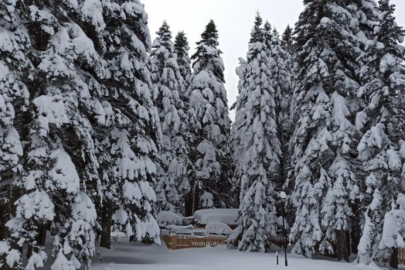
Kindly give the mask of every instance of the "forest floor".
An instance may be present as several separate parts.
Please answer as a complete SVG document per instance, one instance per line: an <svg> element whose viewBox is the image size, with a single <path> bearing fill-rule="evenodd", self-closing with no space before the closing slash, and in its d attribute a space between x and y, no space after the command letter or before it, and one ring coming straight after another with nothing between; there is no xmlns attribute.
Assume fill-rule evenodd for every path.
<svg viewBox="0 0 405 270"><path fill-rule="evenodd" d="M283 258L280 256L280 264L276 265L276 257L275 253L264 254L258 253L245 253L234 250L230 250L224 247L193 249L187 249L172 251L167 249L163 242L161 247L156 245L148 246L131 243L122 240L113 243L111 250L101 249L102 261L94 260L92 270L247 270L269 270L286 269ZM311 260L289 255L288 261L290 270L372 270L381 269L376 266L367 266L350 263L343 263L324 260Z"/></svg>

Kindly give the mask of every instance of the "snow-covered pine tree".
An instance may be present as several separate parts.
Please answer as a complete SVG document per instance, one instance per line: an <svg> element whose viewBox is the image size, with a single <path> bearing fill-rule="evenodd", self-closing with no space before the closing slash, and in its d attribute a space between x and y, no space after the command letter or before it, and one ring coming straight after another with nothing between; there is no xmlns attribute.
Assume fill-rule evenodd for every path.
<svg viewBox="0 0 405 270"><path fill-rule="evenodd" d="M294 150L293 138L297 123L300 116L298 108L298 96L300 93L300 79L299 81L296 60L296 50L294 42L294 31L288 24L282 36L281 43L282 47L288 56L287 65L291 73L291 79L288 110L286 113L288 116L288 127L285 131L284 136L285 138L283 144L283 157L284 167L282 177L281 177L284 182L282 188L287 195L290 196L294 188L295 183L294 166L294 162L292 162L292 158ZM295 218L295 211L293 202L289 199L285 205L286 217L288 223L291 227L293 225Z"/></svg>
<svg viewBox="0 0 405 270"><path fill-rule="evenodd" d="M241 185L241 178L243 174L243 158L242 158L244 146L241 142L242 137L241 130L236 128L236 124L235 121L232 125L231 134L231 138L233 158L234 169L233 178L233 184L235 192L239 191L239 203L242 199L243 195L240 191ZM235 69L236 73L239 78L238 87L238 95L240 95L244 88L244 81L245 75L247 71L247 61L243 58L239 58L239 66ZM235 116L239 115L239 111L245 109L237 105L239 104L237 100L230 109L235 111Z"/></svg>
<svg viewBox="0 0 405 270"><path fill-rule="evenodd" d="M274 32L278 32L277 31L275 28L273 31L271 24L267 21L266 21L263 26L263 27L265 42L269 47L269 45L271 42Z"/></svg>
<svg viewBox="0 0 405 270"><path fill-rule="evenodd" d="M294 49L293 46L293 29L289 26L291 25L287 25L287 26L282 36L281 43L282 41L282 45L284 49L284 50L291 54L292 54Z"/></svg>
<svg viewBox="0 0 405 270"><path fill-rule="evenodd" d="M191 68L191 60L189 56L189 44L186 36L184 32L179 32L176 36L174 46L177 59L177 62L179 66L180 72L183 78L184 87L184 91L180 93L180 97L184 104L184 109L187 113L190 98L189 88L191 80L192 73ZM187 216L191 216L193 214L192 209L193 202L193 198L192 194L188 191L183 198L182 204L184 205L183 209L183 214ZM193 167L190 163L187 169L187 177L191 176L193 171ZM189 148L190 141L190 137L188 133L185 134L187 146ZM187 114L186 115L186 121L187 119Z"/></svg>
<svg viewBox="0 0 405 270"><path fill-rule="evenodd" d="M231 162L228 142L230 131L230 122L229 113L227 105L227 96L224 84L224 64L220 55L222 53L218 48L218 33L214 21L210 21L202 35L202 40L197 43L197 52L191 57L194 61L193 66L194 73L191 79L191 84L189 89L190 97L188 112L188 126L191 139L189 156L194 168L194 172L191 181L193 210L200 208L210 208L214 207L214 198L216 206L226 205L232 196L229 192L231 184L230 175Z"/></svg>
<svg viewBox="0 0 405 270"><path fill-rule="evenodd" d="M191 60L189 56L189 50L190 50L188 41L186 36L184 32L182 31L176 35L174 45L174 50L176 54L177 58L177 62L182 76L185 87L184 86L185 93L182 93L182 100L186 102L187 102L189 98L189 94L187 94L187 91L190 84L191 76Z"/></svg>
<svg viewBox="0 0 405 270"><path fill-rule="evenodd" d="M276 29L274 29L268 44L270 50L269 65L268 64L269 71L269 75L270 84L273 89L275 94L276 110L277 136L279 140L282 151L282 155L280 157L280 161L279 172L275 181L276 185L276 189L281 190L285 182L289 166L290 155L288 150L289 148L289 141L291 137L291 129L292 125L290 115L290 106L292 94L292 89L293 85L292 80L292 75L291 56L283 47L278 33Z"/></svg>
<svg viewBox="0 0 405 270"><path fill-rule="evenodd" d="M403 207L397 202L403 195L404 189L402 181L405 158L405 138L404 134L405 128L403 121L405 114L404 108L405 96L405 69L403 65L405 48L400 43L404 41L405 32L402 27L397 26L394 15L395 6L390 4L390 0L380 0L374 39L369 41L367 49L367 64L362 70L363 84L358 93L366 105L365 109L357 114L356 126L364 135L358 147L359 159L363 161L364 169L367 173L365 184L367 188L364 201L368 204L365 214L365 220L361 240L358 248L359 252L358 259L359 263L370 263L372 260L391 257L391 265L396 268L398 264L398 247L403 246L403 238L397 233L397 228L404 229L402 224L392 218L396 209Z"/></svg>
<svg viewBox="0 0 405 270"><path fill-rule="evenodd" d="M353 122L359 106L356 97L356 92L359 86L354 79L356 72L359 68L356 60L360 53L351 27L356 20L341 1L325 1L306 0L305 5L305 10L300 16L295 32L296 36L297 60L300 84L300 90L297 98L299 119L292 139L294 147L293 163L295 167L295 187L292 198L296 208L296 219L290 235L290 240L296 243L294 250L298 253L310 257L318 245L321 252L337 253L339 259L348 260L348 251L346 235L350 227L351 210L350 201L356 198L359 192L354 174L355 168L352 163L356 143L355 138L356 131ZM333 249L332 244L336 244L337 250Z"/></svg>
<svg viewBox="0 0 405 270"><path fill-rule="evenodd" d="M1 176L0 185L0 240L5 240L7 231L5 225L9 218L12 201L9 191L14 177L21 170L20 159L23 153L21 138L24 121L22 113L27 109L29 94L26 84L33 81L35 73L30 60L25 56L31 47L31 42L28 34L24 31L24 27L16 9L18 2L8 1L2 1L0 4L0 53L1 57L0 62L0 112L0 139L2 147L0 154L0 172Z"/></svg>
<svg viewBox="0 0 405 270"><path fill-rule="evenodd" d="M20 3L15 11L25 24L24 33L28 35L31 41L30 51L27 56L38 73L33 82L27 85L32 97L24 128L25 151L23 169L18 178L15 178L13 190L18 198L15 203L16 211L14 218L7 223L11 233L12 252L18 253L19 246L28 245L28 261L26 269L34 269L42 266L46 255L41 246L45 244L46 229L51 225L55 240L53 254L56 258L52 269L89 268L91 259L95 252L95 232L96 214L94 206L86 188L88 181L97 181L97 164L92 137L92 128L87 116L94 112L92 104L94 104L88 83L89 75L85 72L92 70L96 74L102 74L102 64L93 42L88 36L96 36L103 27L101 4L96 1L86 5L72 1L65 1L55 8L52 3L47 1L39 3L33 2L29 7ZM21 264L21 255L20 261L9 268L18 268ZM88 29L87 35L81 28ZM22 35L19 40L25 40Z"/></svg>
<svg viewBox="0 0 405 270"><path fill-rule="evenodd" d="M239 230L241 239L238 249L242 251L255 251L266 252L270 247L271 237L276 234L276 216L274 184L271 180L273 176L278 175L279 167L279 158L281 154L280 143L277 136L276 109L276 94L271 81L271 74L272 66L270 50L266 43L266 32L262 27L262 18L257 14L249 45L249 50L246 63L242 63L241 67L238 71L241 80L239 84L240 90L236 106L237 111L235 123L233 125L233 141L239 143L235 147L234 157L241 180L241 199L240 208L241 224Z"/></svg>
<svg viewBox="0 0 405 270"><path fill-rule="evenodd" d="M13 203L18 194L10 194L13 180L21 173L22 168L20 159L23 154L23 144L21 139L25 122L23 116L24 111L26 111L29 99L29 93L27 84L31 83L35 77L35 71L30 59L27 58L27 53L31 48L31 41L18 14L17 7L20 1L1 1L0 6L0 99L0 139L2 147L0 153L0 172L1 176L0 185L0 240L5 240L9 237L6 223L13 214ZM9 269L22 267L20 259L21 255L19 251L14 249L4 253L0 257L0 268L5 269ZM11 242L2 244L19 248L15 244Z"/></svg>
<svg viewBox="0 0 405 270"><path fill-rule="evenodd" d="M182 208L180 202L184 199L184 195L190 191L190 187L186 173L189 165L187 143L187 127L186 116L184 110L184 104L181 98L181 93L184 93L185 84L177 60L175 52L170 29L168 24L165 21L157 33L157 37L153 44L151 56L153 68L152 79L155 87L154 94L154 103L158 110L162 132L162 138L161 147L159 155L161 161L158 167L158 176L156 190L158 200L157 205L158 211L162 210L178 212L182 212ZM182 59L186 58L187 51L183 51Z"/></svg>
<svg viewBox="0 0 405 270"><path fill-rule="evenodd" d="M363 53L366 51L369 44L369 39L373 40L375 39L374 28L379 26L376 20L378 13L377 6L375 0L355 0L348 2L347 10L352 13L353 17L356 18L353 22L351 27L356 36L360 50L360 55L358 58L358 65L363 66L367 63L367 54ZM366 194L365 183L366 174L364 171L362 163L358 158L357 160L353 160L353 164L355 165L356 169L355 173L360 191L360 196L355 201L351 202L353 214L351 220L350 238L351 249L352 253L358 253L358 247L362 232L362 227L364 223L365 200L363 200L365 192ZM364 79L361 78L362 68L360 68L355 75L358 78L355 80L361 84ZM360 102L360 107L357 111L361 111L365 106L364 102ZM361 134L358 135L361 139ZM357 153L352 153L357 155Z"/></svg>
<svg viewBox="0 0 405 270"><path fill-rule="evenodd" d="M123 231L134 240L142 240L160 242L158 226L154 216L154 205L156 201L156 195L154 189L156 182L156 169L157 155L161 136L159 118L157 110L153 103L152 96L151 63L149 53L151 48L150 33L147 25L148 18L143 5L139 0L121 1L103 0L103 13L106 24L106 30L103 35L106 49L104 56L110 74L103 83L107 88L101 99L99 115L99 129L98 136L102 151L99 155L104 192L103 210L104 210L102 223L103 231L101 242L106 247L110 247L110 236L111 220L115 229Z"/></svg>

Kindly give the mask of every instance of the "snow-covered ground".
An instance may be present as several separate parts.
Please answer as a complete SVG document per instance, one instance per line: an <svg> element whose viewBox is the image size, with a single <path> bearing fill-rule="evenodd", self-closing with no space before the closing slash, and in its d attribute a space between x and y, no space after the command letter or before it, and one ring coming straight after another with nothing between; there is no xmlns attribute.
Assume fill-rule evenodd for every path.
<svg viewBox="0 0 405 270"><path fill-rule="evenodd" d="M120 241L113 244L113 250L102 249L101 252L103 257L101 262L94 261L92 270L229 270L270 270L285 269L283 258L280 256L280 265L276 265L276 259L275 254L245 253L239 252L235 250L230 250L225 247L194 249L189 249L173 251L168 250L163 243L161 247L157 246L147 246ZM289 270L374 270L380 268L363 266L355 264L342 263L320 260L311 260L289 256Z"/></svg>

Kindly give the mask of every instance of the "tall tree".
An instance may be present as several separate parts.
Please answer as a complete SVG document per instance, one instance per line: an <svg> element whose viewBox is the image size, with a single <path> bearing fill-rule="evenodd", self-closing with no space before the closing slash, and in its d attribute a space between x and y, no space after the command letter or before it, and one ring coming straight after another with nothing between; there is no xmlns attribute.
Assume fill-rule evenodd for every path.
<svg viewBox="0 0 405 270"><path fill-rule="evenodd" d="M174 49L175 52L177 57L177 62L179 66L180 72L183 78L183 83L184 81L185 86L184 90L187 91L190 84L191 76L191 60L189 56L189 50L190 50L188 41L186 36L184 32L182 31L177 34L175 38ZM188 98L188 94L184 93L184 98L187 102Z"/></svg>
<svg viewBox="0 0 405 270"><path fill-rule="evenodd" d="M293 29L289 26L291 25L287 25L287 26L282 36L282 46L287 52L291 54L292 53L294 49L293 48Z"/></svg>
<svg viewBox="0 0 405 270"><path fill-rule="evenodd" d="M237 129L235 129L235 124L234 122L231 129L230 140L231 150L233 155L233 159L232 192L236 195L240 195L237 197L235 196L235 204L239 206L244 194L241 191L241 178L243 174L243 159L241 156L243 153L243 146L241 140L240 131ZM239 65L236 69L236 73L239 78L238 87L238 95L240 95L244 88L244 81L245 75L247 71L247 61L243 58L239 58ZM228 246L233 249L237 243L236 242L239 236L240 232L235 232L228 241ZM238 106L238 100L231 106L231 110L235 110L235 116L239 114L240 109L244 109L239 107Z"/></svg>
<svg viewBox="0 0 405 270"><path fill-rule="evenodd" d="M0 29L2 37L0 43L0 53L1 59L0 64L1 74L0 81L1 87L0 96L1 100L0 131L0 140L3 145L0 156L0 172L2 176L0 182L0 211L1 215L0 222L0 240L6 239L6 231L5 224L10 214L10 194L11 186L13 179L21 168L20 158L23 154L23 148L21 138L24 124L23 117L23 112L27 110L29 98L29 94L27 83L31 83L35 77L35 71L30 59L26 56L31 47L31 42L28 33L24 31L24 26L19 18L18 11L16 10L17 2L3 1L0 5Z"/></svg>
<svg viewBox="0 0 405 270"><path fill-rule="evenodd" d="M103 36L106 48L104 58L110 74L103 83L107 87L99 98L101 103L99 111L97 135L101 150L99 156L103 190L102 220L103 234L101 240L103 246L110 247L111 220L115 229L125 232L133 240L145 240L160 243L159 230L154 214L154 207L156 200L156 195L154 189L156 183L157 163L157 155L161 137L159 116L152 97L151 62L149 55L151 44L148 26L148 18L143 5L139 0L133 0L124 2L104 0L103 11L106 27Z"/></svg>
<svg viewBox="0 0 405 270"><path fill-rule="evenodd" d="M349 230L352 213L350 202L357 198L359 194L353 161L356 151L356 133L354 121L359 105L355 94L359 87L355 75L360 68L356 60L360 53L357 42L351 27L356 20L341 1L325 1L306 0L305 11L301 14L295 30L300 87L298 98L298 120L293 139L294 150L293 161L295 168L295 188L292 196L296 209L296 219L289 238L296 243L295 252L311 257L318 245L321 252L337 253L339 260L343 259L348 260L349 254L346 237ZM336 243L336 250L332 247Z"/></svg>
<svg viewBox="0 0 405 270"><path fill-rule="evenodd" d="M86 70L96 70L102 73L103 67L98 53L94 47L94 43L83 30L81 26L100 30L103 26L103 22L98 20L101 10L97 4L89 9L83 9L74 2L67 1L58 6L58 12L52 7L52 3L46 1L39 3L34 2L29 8L23 5L19 11L32 41L32 48L28 56L38 72L35 82L29 85L31 100L29 115L30 122L26 126L26 145L23 168L20 175L14 182L14 191L20 196L15 203L16 207L16 216L7 223L12 233L10 241L21 246L28 244L28 257L27 269L34 269L43 265L44 252L42 247L45 243L46 228L51 224L54 235L53 254L55 261L52 267L81 267L90 268L91 259L95 252L95 228L97 215L87 185L98 178L94 144L92 136L92 129L88 115L94 113L93 100ZM70 18L69 23L65 18Z"/></svg>
<svg viewBox="0 0 405 270"><path fill-rule="evenodd" d="M180 97L184 105L184 110L187 112L189 106L190 96L189 88L191 81L192 74L191 67L191 60L189 56L189 44L186 36L184 32L179 32L176 36L174 46L177 59L177 62L179 66L180 72L183 78L184 87L182 92L180 93ZM187 216L192 215L193 196L190 192L184 195L182 203L184 206L182 210L183 214ZM193 164L190 163L187 168L187 174L183 177L191 177L193 170ZM185 137L188 150L189 149L190 141L191 139L188 132L186 132ZM188 119L186 116L186 122Z"/></svg>
<svg viewBox="0 0 405 270"><path fill-rule="evenodd" d="M246 63L242 63L241 69L239 69L240 83L240 91L236 106L237 112L235 122L233 126L233 139L240 144L235 146L234 157L241 180L241 201L240 208L241 224L239 230L241 241L238 248L242 251L255 251L266 252L270 247L271 237L276 234L276 214L274 184L270 179L278 174L281 153L280 142L277 135L276 110L276 91L272 84L272 64L277 65L271 58L271 53L266 43L268 31L262 28L262 18L257 14L249 45L249 50Z"/></svg>
<svg viewBox="0 0 405 270"><path fill-rule="evenodd" d="M291 75L291 81L289 85L289 94L283 99L286 103L282 109L285 120L280 121L284 127L283 136L284 140L282 144L283 148L283 167L281 174L282 181L286 181L283 184L283 190L290 194L294 186L294 178L293 171L291 167L291 157L293 153L293 146L290 139L293 135L298 116L297 103L297 99L299 92L299 80L297 77L295 57L296 57L296 52L294 45L293 29L288 24L281 38L281 46L285 53L287 58L285 62ZM286 206L289 207L288 212L288 219L291 224L294 219L294 212L292 208L293 206L290 201Z"/></svg>
<svg viewBox="0 0 405 270"><path fill-rule="evenodd" d="M379 10L380 16L376 16L378 23L375 28L375 39L371 40L367 49L368 63L362 70L362 77L364 84L360 89L358 94L366 105L363 111L358 113L356 123L358 128L364 135L358 147L359 157L367 174L365 184L367 188L364 201L368 203L365 214L365 222L359 248L358 262L369 263L373 260L392 257L391 266L398 269L398 247L402 245L403 240L401 234L404 230L401 211L403 211L403 196L404 188L401 181L405 159L404 128L403 119L405 115L404 107L405 97L405 69L403 65L405 48L400 43L404 41L405 32L402 27L397 26L394 15L395 7L389 0L379 0Z"/></svg>
<svg viewBox="0 0 405 270"><path fill-rule="evenodd" d="M0 186L0 240L5 240L9 237L6 223L10 217L14 215L13 210L14 196L18 197L18 194L11 194L13 180L18 177L22 169L23 144L22 140L24 123L23 116L23 112L27 110L30 95L27 84L32 83L36 75L35 70L30 60L27 55L32 46L30 38L20 18L17 8L19 1L2 1L0 4L0 64L0 98L1 102L0 109L0 139L2 147L0 153L0 171L1 175ZM0 255L0 267L6 269L22 267L21 256L18 244L9 242L1 242L8 246L8 250Z"/></svg>
<svg viewBox="0 0 405 270"><path fill-rule="evenodd" d="M190 152L189 155L194 168L194 174L192 183L193 209L214 207L214 197L218 206L227 202L231 195L226 187L231 185L229 174L231 164L230 159L228 141L230 130L230 122L229 113L227 105L227 95L224 85L225 81L224 76L224 65L221 56L221 52L218 48L218 33L214 22L210 21L201 37L203 38L197 44L197 52L192 56L194 73L191 79L191 84L189 89L190 97L188 112L188 128L191 138Z"/></svg>
<svg viewBox="0 0 405 270"><path fill-rule="evenodd" d="M168 210L177 212L181 212L181 202L183 198L190 190L190 186L186 175L189 164L186 132L187 126L183 100L181 98L181 93L184 93L185 84L177 60L170 30L168 25L165 21L157 33L158 36L154 42L152 47L153 49L151 55L153 67L153 72L152 76L155 86L154 101L158 109L163 136L160 154L161 163L158 167L158 181L156 189L158 197L158 206L159 210ZM183 55L183 59L188 55Z"/></svg>
<svg viewBox="0 0 405 270"><path fill-rule="evenodd" d="M288 150L289 148L289 141L292 134L291 130L292 128L292 124L290 116L290 105L292 98L293 77L292 76L293 72L292 67L292 57L287 50L284 49L278 33L274 28L271 38L268 42L270 52L269 65L268 63L270 84L273 89L275 94L276 110L277 136L280 142L280 146L282 150L282 154L280 157L280 161L279 172L275 180L276 187L279 191L283 188L289 167L290 154Z"/></svg>
<svg viewBox="0 0 405 270"><path fill-rule="evenodd" d="M367 50L368 46L375 40L375 28L379 26L377 22L378 12L376 2L373 0L355 0L347 3L349 4L348 9L356 20L353 20L351 27L356 36L361 52L358 61L359 65L364 66L368 64L367 54L362 52ZM359 186L361 195L356 200L351 202L353 214L351 220L350 240L352 253L357 253L357 249L361 235L361 228L364 223L364 210L366 207L367 202L363 199L366 192L365 178L366 174L364 171L361 160L357 159L354 163L356 167L355 175ZM361 85L364 84L363 67L356 73L357 80ZM360 101L360 111L365 107L364 103ZM361 139L361 134L358 135Z"/></svg>

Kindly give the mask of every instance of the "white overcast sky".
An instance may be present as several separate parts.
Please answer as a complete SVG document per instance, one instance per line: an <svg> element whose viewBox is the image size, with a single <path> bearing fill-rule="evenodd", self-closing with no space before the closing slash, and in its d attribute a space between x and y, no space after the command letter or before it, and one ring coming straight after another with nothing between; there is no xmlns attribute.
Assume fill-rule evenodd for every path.
<svg viewBox="0 0 405 270"><path fill-rule="evenodd" d="M248 43L256 12L259 11L264 20L267 20L279 30L279 32L283 32L285 28L289 23L293 27L303 9L303 0L189 0L141 0L149 16L149 26L152 36L152 40L156 37L155 33L165 19L170 26L174 37L178 31L184 31L188 37L191 49L189 54L193 54L195 50L195 43L200 40L200 37L210 19L213 19L216 23L219 33L220 48L223 52L223 57L225 64L225 69L226 87L228 94L229 105L233 104L236 99L238 91L237 90L238 78L235 73L239 57L245 57L247 52ZM405 0L391 0L397 7L396 14L398 23L405 27ZM231 118L234 119L234 112L231 112Z"/></svg>

